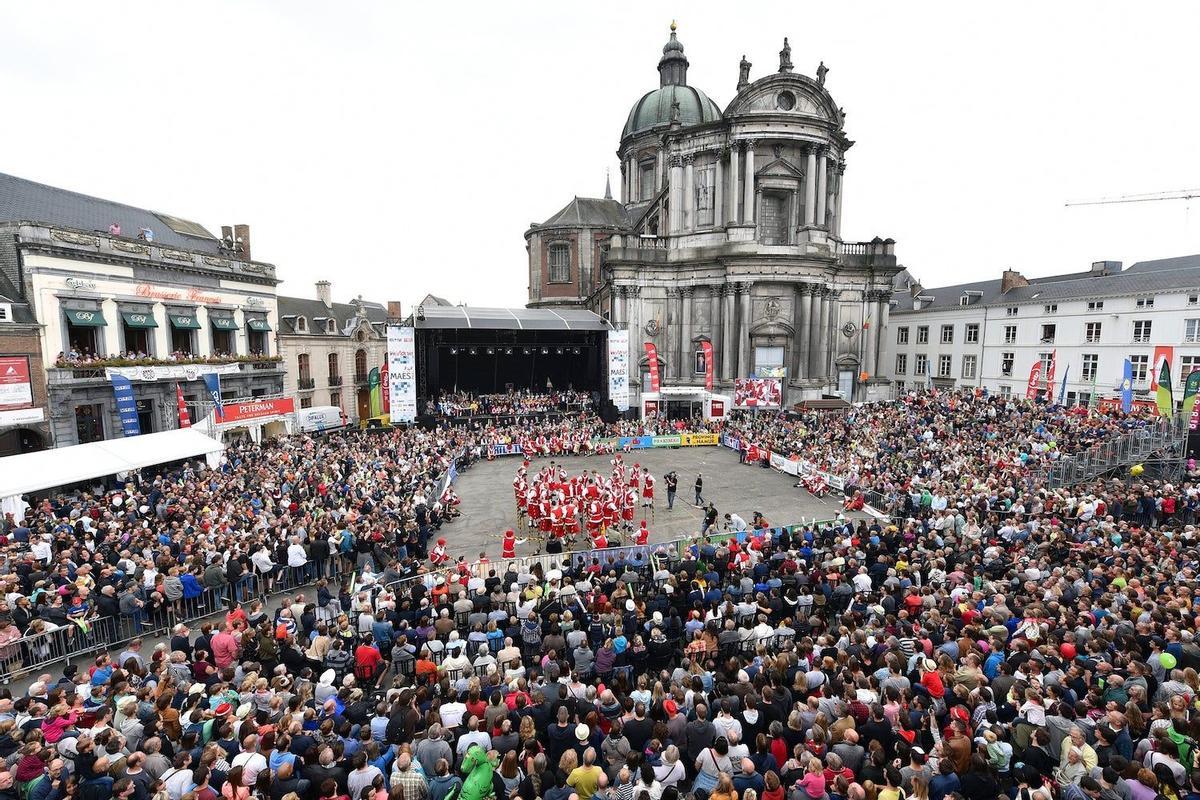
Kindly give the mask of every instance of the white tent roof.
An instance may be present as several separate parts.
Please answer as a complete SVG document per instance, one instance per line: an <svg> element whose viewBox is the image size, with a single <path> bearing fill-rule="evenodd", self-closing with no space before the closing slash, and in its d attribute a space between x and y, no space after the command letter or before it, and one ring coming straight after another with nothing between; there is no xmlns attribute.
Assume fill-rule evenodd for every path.
<svg viewBox="0 0 1200 800"><path fill-rule="evenodd" d="M153 465L217 453L225 449L223 444L192 428L186 428L66 447L0 458L0 496L8 497L130 471Z"/></svg>

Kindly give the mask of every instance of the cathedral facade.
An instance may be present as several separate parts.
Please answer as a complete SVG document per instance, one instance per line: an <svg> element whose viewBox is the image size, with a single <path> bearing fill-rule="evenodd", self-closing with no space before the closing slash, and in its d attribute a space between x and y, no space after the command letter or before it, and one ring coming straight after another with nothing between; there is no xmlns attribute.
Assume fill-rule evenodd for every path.
<svg viewBox="0 0 1200 800"><path fill-rule="evenodd" d="M900 270L891 238L849 243L842 240L842 202L848 152L853 143L844 131L845 116L828 91L823 62L813 78L795 72L786 38L775 73L751 80L751 64L742 56L735 95L724 109L687 81L688 61L673 25L658 65L661 85L634 103L621 133L619 197L576 198L551 218L527 229L530 307L585 306L629 331L632 393L650 390L645 341L656 345L663 387L705 389L704 341L712 344L715 391L729 393L736 377L781 377L785 405L836 395L850 401L887 397L887 325L893 278Z"/></svg>

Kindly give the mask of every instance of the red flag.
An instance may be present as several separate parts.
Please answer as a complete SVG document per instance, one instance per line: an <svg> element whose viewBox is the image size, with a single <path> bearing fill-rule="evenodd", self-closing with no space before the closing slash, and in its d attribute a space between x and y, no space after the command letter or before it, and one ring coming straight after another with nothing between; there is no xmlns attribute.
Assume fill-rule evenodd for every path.
<svg viewBox="0 0 1200 800"><path fill-rule="evenodd" d="M648 364L648 368L650 375L650 387L649 391L656 393L660 391L660 384L659 367L656 346L651 342L645 342L644 346L647 357Z"/></svg>
<svg viewBox="0 0 1200 800"><path fill-rule="evenodd" d="M382 413L386 414L390 413L390 394L389 371L386 362L381 368L381 373L382 409Z"/></svg>
<svg viewBox="0 0 1200 800"><path fill-rule="evenodd" d="M189 428L191 425L190 418L180 384L177 383L177 400L179 423L179 428Z"/></svg>
<svg viewBox="0 0 1200 800"><path fill-rule="evenodd" d="M702 340L701 345L704 357L705 367L705 385L706 391L711 392L713 389L714 377L713 348L711 342Z"/></svg>
<svg viewBox="0 0 1200 800"><path fill-rule="evenodd" d="M1052 399L1054 394L1054 384L1056 369L1057 353L1056 348L1052 353L1052 358L1047 368L1045 377L1047 397Z"/></svg>
<svg viewBox="0 0 1200 800"><path fill-rule="evenodd" d="M1027 387L1026 398L1031 400L1036 399L1040 380L1041 370L1041 360L1035 361L1031 369Z"/></svg>

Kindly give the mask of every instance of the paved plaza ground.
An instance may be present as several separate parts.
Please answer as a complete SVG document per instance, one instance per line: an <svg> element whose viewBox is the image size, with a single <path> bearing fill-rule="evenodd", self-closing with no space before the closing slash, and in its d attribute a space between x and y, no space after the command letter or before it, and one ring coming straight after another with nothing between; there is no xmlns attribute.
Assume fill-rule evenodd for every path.
<svg viewBox="0 0 1200 800"><path fill-rule="evenodd" d="M693 506L695 477L699 471L704 477L704 499L713 501L720 513L737 512L749 522L755 510L764 514L772 525L795 524L803 519L831 519L841 510L837 492L818 500L803 489L793 488L794 478L776 471L739 463L737 453L727 448L707 446L638 450L624 456L626 463L648 466L657 480L654 516L648 517L651 543L698 534L702 516L700 509ZM511 455L475 465L461 475L455 485L461 501L462 517L441 529L451 553L475 557L483 550L493 559L499 556L501 533L516 524L515 503L512 482L522 461ZM612 456L577 456L555 459L571 474L594 470L608 475ZM679 491L673 510L668 511L663 476L673 468L679 474ZM532 540L517 547L517 555L532 554L537 547ZM548 458L533 461L530 472L546 466Z"/></svg>

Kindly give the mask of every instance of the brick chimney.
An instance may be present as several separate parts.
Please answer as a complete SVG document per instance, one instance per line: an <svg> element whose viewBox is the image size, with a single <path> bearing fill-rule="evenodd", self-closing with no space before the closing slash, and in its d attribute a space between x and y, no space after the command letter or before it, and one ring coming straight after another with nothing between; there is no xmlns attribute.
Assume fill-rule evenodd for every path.
<svg viewBox="0 0 1200 800"><path fill-rule="evenodd" d="M247 224L235 224L233 227L233 235L235 242L240 243L240 250L243 257L247 260L251 260L251 248L250 229Z"/></svg>
<svg viewBox="0 0 1200 800"><path fill-rule="evenodd" d="M328 308L332 308L331 282L324 280L316 281L316 286L317 298Z"/></svg>
<svg viewBox="0 0 1200 800"><path fill-rule="evenodd" d="M389 320L399 320L402 318L401 303L400 301L388 301L387 306L387 315Z"/></svg>
<svg viewBox="0 0 1200 800"><path fill-rule="evenodd" d="M1013 288L1028 286L1029 282L1017 271L1010 269L1006 269L1003 273L1001 287L1002 293L1006 293Z"/></svg>

